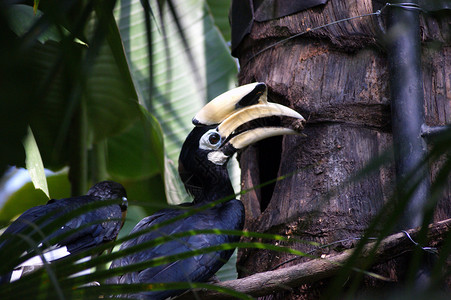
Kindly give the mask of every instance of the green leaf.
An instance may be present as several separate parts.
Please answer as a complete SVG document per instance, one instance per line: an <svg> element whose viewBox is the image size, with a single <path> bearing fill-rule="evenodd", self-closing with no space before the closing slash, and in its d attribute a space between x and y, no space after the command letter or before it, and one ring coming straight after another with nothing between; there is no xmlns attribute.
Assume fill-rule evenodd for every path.
<svg viewBox="0 0 451 300"><path fill-rule="evenodd" d="M132 127L120 135L107 139L108 149L107 168L110 175L120 180L139 180L151 177L157 174L162 174L164 169L163 163L164 159L163 138L161 129L157 120L144 109L142 109L142 116Z"/></svg>
<svg viewBox="0 0 451 300"><path fill-rule="evenodd" d="M162 177L163 176L159 174L149 178L142 180L136 180L132 181L124 182L124 187L126 188L130 206L140 207L144 215L141 215L142 217L138 219L129 219L132 217L127 214L127 221L130 224L136 225L140 220L147 216L152 214L157 211L168 206L165 196L164 183Z"/></svg>
<svg viewBox="0 0 451 300"><path fill-rule="evenodd" d="M43 164L40 153L33 134L31 129L28 127L28 133L24 141L24 145L26 156L26 166L30 176L33 184L36 189L41 189L49 199L49 193L47 183L46 176Z"/></svg>
<svg viewBox="0 0 451 300"><path fill-rule="evenodd" d="M86 90L88 119L89 124L94 136L94 141L98 141L110 136L114 136L128 128L134 121L139 119L142 111L138 103L138 97L127 62L118 28L111 11L103 10L100 12L96 11L101 15L103 23L98 26L104 26L106 33L106 40L100 47L99 52L95 57L94 64L87 78ZM90 39L96 39L95 34Z"/></svg>
<svg viewBox="0 0 451 300"><path fill-rule="evenodd" d="M11 220L21 214L26 210L32 207L45 204L48 200L48 197L40 190L36 190L31 182L29 182L9 197L0 211L0 222L5 223ZM62 198L69 197L70 193L70 185L67 177L67 173L64 173L47 177L47 181L50 192L50 197L58 199Z"/></svg>
<svg viewBox="0 0 451 300"><path fill-rule="evenodd" d="M24 48L23 59L26 65L36 71L37 77L34 99L34 105L32 109L30 124L40 149L44 164L48 168L55 170L59 169L68 163L70 154L69 147L69 140L73 139L73 128L71 127L76 109L82 98L86 103L87 117L90 133L90 139L87 144L97 142L111 136L119 134L136 121L141 114L138 103L138 99L129 70L116 24L110 10L110 18L101 25L105 27L106 38L96 43L92 42L90 48L83 47L76 43L64 41L56 42L57 38L53 35L44 44L31 42ZM19 6L19 12L12 10L12 20L17 13L21 18L36 24L31 28L38 31L48 27L44 22L36 23L36 18L44 15L34 16L31 6ZM88 40L92 41L99 36L88 35ZM96 22L91 22L91 28L95 27ZM77 98L77 92L82 96ZM92 28L91 32L98 32ZM23 30L28 30L24 25Z"/></svg>
<svg viewBox="0 0 451 300"><path fill-rule="evenodd" d="M120 1L115 10L115 14L124 45L131 72L140 97L140 101L159 121L164 132L166 163L165 173L166 195L170 203L179 203L184 201L188 198L182 184L178 182L177 165L178 157L182 144L192 127L191 119L200 108L209 100L234 86L236 78L237 69L225 42L214 25L213 20L206 7L204 1L197 0L185 1L172 1L175 10L170 10L170 6L164 3L159 10L155 1L150 3L154 19L150 16L152 44L150 48L146 34L146 20L140 0ZM154 73L151 79L150 69ZM149 49L153 52L149 55Z"/></svg>
<svg viewBox="0 0 451 300"><path fill-rule="evenodd" d="M37 30L34 27L38 21L42 21L43 13L37 9L37 2L33 7L31 6L20 4L12 5L6 9L6 15L9 20L9 24L11 28L18 36L22 36L29 32L33 31L32 34L36 36L37 40L42 43L51 40L56 41L60 41L62 37L58 29L58 25L48 26L50 27L44 26L38 27ZM60 27L61 32L66 35L69 35L69 31L68 31L62 27ZM87 46L87 44L78 39L75 39L75 43L76 42L82 45Z"/></svg>
<svg viewBox="0 0 451 300"><path fill-rule="evenodd" d="M218 28L226 42L231 42L231 32L229 20L229 12L231 4L231 0L206 0L209 9L214 19L214 23Z"/></svg>
<svg viewBox="0 0 451 300"><path fill-rule="evenodd" d="M40 1L38 0L34 0L33 3L34 1L33 6L33 12L36 14L38 10L39 4Z"/></svg>

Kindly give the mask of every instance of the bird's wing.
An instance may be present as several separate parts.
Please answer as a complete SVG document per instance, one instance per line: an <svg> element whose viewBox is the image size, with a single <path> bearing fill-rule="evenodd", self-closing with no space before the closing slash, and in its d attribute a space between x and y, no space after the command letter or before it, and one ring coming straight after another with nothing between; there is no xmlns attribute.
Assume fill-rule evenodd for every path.
<svg viewBox="0 0 451 300"><path fill-rule="evenodd" d="M1 237L0 248L1 249L14 238L18 238L19 233L25 234L30 237L34 234L35 241L36 246L40 245L45 236L41 229L63 214L66 210L65 199L55 200L52 199L48 204L33 207L27 210L14 221L4 232ZM35 235L36 231L41 231L38 235Z"/></svg>
<svg viewBox="0 0 451 300"><path fill-rule="evenodd" d="M74 233L58 243L60 246L66 246L70 253L74 253L102 244L102 243L114 240L117 236L121 227L121 210L119 205L110 205L95 209L74 218L65 224L55 235L58 235L64 232L76 230Z"/></svg>
<svg viewBox="0 0 451 300"><path fill-rule="evenodd" d="M213 251L173 262L168 264L146 269L140 272L138 277L140 282L165 282L204 281L213 276L217 269L226 262L220 263L221 253L217 251ZM153 253L157 257L179 254L194 250L222 244L227 242L223 235L222 239L218 238L211 239L211 235L199 234L191 236L177 239L158 246Z"/></svg>
<svg viewBox="0 0 451 300"><path fill-rule="evenodd" d="M112 205L101 207L79 215L73 218L44 238L41 236L37 244L43 243L72 230L83 227L61 241L56 245L67 246L69 252L73 253L99 244L106 241L114 240L120 230L121 222L121 211L119 205ZM34 207L25 212L4 231L5 237L28 231L30 227L38 222L42 223L38 226L41 228L67 213L77 208L98 200L98 197L88 196L79 196L81 197L71 198L49 201L48 204ZM0 246L3 246L7 240L5 240Z"/></svg>
<svg viewBox="0 0 451 300"><path fill-rule="evenodd" d="M175 213L171 214L167 212L170 210L162 210L152 215L144 218L133 228L133 229L129 234L133 234L141 231L168 220L178 215ZM136 238L126 241L121 245L120 250L128 248L140 244L144 242L149 241L159 236L153 231L146 234L141 235ZM137 259L138 255L132 255L120 258L113 261L110 268L128 265L132 263L140 262L140 259Z"/></svg>
<svg viewBox="0 0 451 300"><path fill-rule="evenodd" d="M71 209L72 205L76 204L76 202L68 201L71 199L63 199L57 200L51 199L46 205L42 205L30 208L15 220L5 231L1 237L5 239L0 244L0 250L4 248L13 238L18 238L19 233L35 239L34 242L36 247L48 248L45 243L51 236L55 236L61 233L61 230L56 230L54 234L46 236L45 231L41 229ZM43 263L39 256L34 256L16 266L16 270L12 273L1 278L1 282L5 281L7 282L20 278L23 268L28 268L34 265L42 265ZM69 254L66 248L53 245L49 245L50 247L44 257L48 261L60 258ZM26 253L34 252L33 247L29 247L21 249ZM38 235L34 234L38 231L42 231ZM18 274L13 274L15 272Z"/></svg>
<svg viewBox="0 0 451 300"><path fill-rule="evenodd" d="M26 228L30 228L30 224L34 224L40 219L48 213L48 209L47 205L39 205L41 206L36 206L27 210L20 216L11 224L9 226L4 232L5 238L11 235L18 234L16 233L23 232Z"/></svg>
<svg viewBox="0 0 451 300"><path fill-rule="evenodd" d="M206 280L214 274L224 263L221 259L227 260L231 256L223 251L203 254L167 264L144 269L139 272L125 274L120 278L118 282L142 282L195 281L201 281ZM223 235L205 234L197 234L180 238L174 239L159 245L125 257L113 262L112 268L150 260L159 257L179 254L197 249L218 245L229 242L229 237ZM203 218L196 214L157 229L149 233L144 234L123 244L121 249L126 248L146 242L162 236L171 236L176 233L186 232L192 230L210 228L217 228L215 222L216 218L200 214ZM168 210L143 219L135 228L132 232L136 232L162 222L178 216L185 211L175 210ZM182 270L182 272L178 271L173 270Z"/></svg>
<svg viewBox="0 0 451 300"><path fill-rule="evenodd" d="M52 261L68 255L115 239L121 227L123 213L121 207L125 210L124 205L126 194L124 188L119 184L112 182L102 182L95 185L89 190L88 195L57 200L51 199L46 205L36 206L26 211L14 222L8 227L0 238L0 251L6 249L5 245L13 241L12 237L26 236L28 243L31 236L35 240L35 245L41 248L45 261ZM73 217L58 228L44 228L49 224L69 212L82 207L83 213ZM104 199L114 199L122 197L123 201L120 205L105 206L92 210L86 207L86 212L83 206ZM16 266L21 273L24 268L43 264L42 257L34 256ZM21 253L35 254L33 248L22 244L15 251ZM0 277L0 281L9 280L10 275ZM68 216L62 223L70 217ZM38 231L42 232L36 235ZM52 241L54 238L57 242Z"/></svg>

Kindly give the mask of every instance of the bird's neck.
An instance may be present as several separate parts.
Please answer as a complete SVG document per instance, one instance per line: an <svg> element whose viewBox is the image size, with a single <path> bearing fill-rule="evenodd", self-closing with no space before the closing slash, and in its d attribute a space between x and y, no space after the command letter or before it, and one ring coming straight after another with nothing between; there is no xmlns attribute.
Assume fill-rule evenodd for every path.
<svg viewBox="0 0 451 300"><path fill-rule="evenodd" d="M235 193L230 180L228 176L217 176L219 177L212 176L207 180L198 178L185 182L185 186L188 192L193 195L194 200L194 204L205 203L220 200L227 198L234 199L234 193Z"/></svg>
<svg viewBox="0 0 451 300"><path fill-rule="evenodd" d="M230 181L222 183L222 184L212 188L208 188L203 190L201 195L198 197L194 198L194 202L197 203L201 203L217 201L222 200L227 198L230 199L234 199L234 191Z"/></svg>

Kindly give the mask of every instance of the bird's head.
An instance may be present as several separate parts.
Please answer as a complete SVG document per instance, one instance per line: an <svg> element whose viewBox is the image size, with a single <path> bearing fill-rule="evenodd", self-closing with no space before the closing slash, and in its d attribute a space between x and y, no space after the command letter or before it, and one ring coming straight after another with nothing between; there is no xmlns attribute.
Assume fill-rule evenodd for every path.
<svg viewBox="0 0 451 300"><path fill-rule="evenodd" d="M95 196L105 200L122 199L121 205L121 210L123 213L127 211L128 203L126 191L124 187L120 184L116 182L112 181L103 181L97 183L88 190L87 195L91 196Z"/></svg>
<svg viewBox="0 0 451 300"><path fill-rule="evenodd" d="M212 100L199 111L193 119L193 124L197 126L190 133L184 143L179 157L179 172L187 190L194 195L195 200L205 194L223 196L233 194L226 166L228 161L233 154L249 145L271 136L291 134L298 134L305 120L300 114L289 108L279 104L266 102L267 89L265 83L252 83L229 91Z"/></svg>

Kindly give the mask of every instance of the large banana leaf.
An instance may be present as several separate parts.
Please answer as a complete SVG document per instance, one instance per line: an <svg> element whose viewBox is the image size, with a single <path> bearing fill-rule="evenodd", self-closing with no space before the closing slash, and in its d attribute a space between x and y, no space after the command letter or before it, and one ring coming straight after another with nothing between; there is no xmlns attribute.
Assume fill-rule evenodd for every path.
<svg viewBox="0 0 451 300"><path fill-rule="evenodd" d="M70 32L56 23L54 11L34 14L32 6L12 5L5 10L9 26L14 34L22 54L18 59L36 74L36 79L32 83L36 85L32 97L34 105L21 104L30 115L28 121L36 138L37 146L33 148L33 155L42 156L45 168L58 169L70 163L74 154L74 140L84 139L84 152L89 153L90 167L89 172L95 181L108 177L125 182L133 188L138 186L132 182L147 182L154 188L152 193L144 189L128 190L136 197L130 201L166 203L165 194L159 193L163 169L163 141L160 126L155 118L138 103L138 97L125 56L118 29L111 10L100 8L90 10L91 17L86 20L86 43L70 36ZM7 199L0 213L4 222L33 206L42 204L41 195L29 189L25 189ZM72 124L77 115L77 104L84 102L85 110L83 121L86 132L82 137ZM66 189L64 195L54 186L49 189L50 197L57 198L68 197L71 193ZM25 121L13 116L17 113L11 109L8 126L19 127L15 120ZM100 175L93 175L103 167L107 171ZM5 153L5 158L13 157L15 149L11 148L11 155ZM75 74L68 74L68 70L76 70ZM11 160L8 164L16 164L16 160ZM23 101L21 98L12 100Z"/></svg>
<svg viewBox="0 0 451 300"><path fill-rule="evenodd" d="M72 51L64 51L66 46L59 41L65 37L58 37L56 30L53 26L48 29L42 13L34 15L32 7L24 5L15 5L8 9L12 28L19 34L23 36L32 31L43 31L42 35L37 36L41 42L35 42L26 50L24 59L39 73L38 91L46 93L42 95L36 95L38 104L32 114L31 126L34 132L47 168L54 166L58 168L67 163L68 155L66 139L71 135L70 123L75 113L74 107L81 101L85 101L87 108L87 119L89 130L90 144L122 131L135 121L139 115L137 96L128 72L125 59L120 57L120 47L114 39L119 39L118 31L114 31L115 24L107 24L110 26L106 42L98 45L96 50L95 59L90 58L90 45L85 45L74 40L70 46ZM68 87L66 69L74 68L68 59L74 59L77 52L82 52L82 56L79 60L80 68L75 71L84 72L77 77L72 78L74 87ZM76 88L79 84L82 91L77 94ZM74 92L68 96L67 90ZM80 97L74 99L74 94ZM16 19L16 15L22 16Z"/></svg>
<svg viewBox="0 0 451 300"><path fill-rule="evenodd" d="M236 79L237 69L224 40L216 27L204 1L199 0L183 1L151 1L148 10L143 8L142 1L136 0L125 0L119 2L115 10L115 14L134 82L140 96L140 101L160 122L164 134L166 161L165 179L166 185L166 195L170 203L178 203L186 201L187 197L176 173L179 152L184 139L192 128L191 119L200 108L209 100L232 87Z"/></svg>

